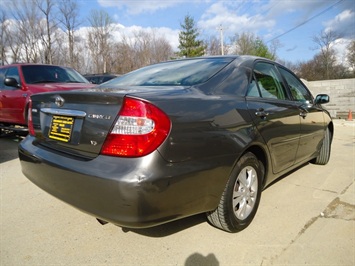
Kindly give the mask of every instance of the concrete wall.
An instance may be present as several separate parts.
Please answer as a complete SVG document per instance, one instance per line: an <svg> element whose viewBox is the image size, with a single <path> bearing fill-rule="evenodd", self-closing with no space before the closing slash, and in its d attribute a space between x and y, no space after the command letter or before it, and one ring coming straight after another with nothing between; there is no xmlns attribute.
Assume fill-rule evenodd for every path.
<svg viewBox="0 0 355 266"><path fill-rule="evenodd" d="M339 79L337 80L311 81L302 80L307 86L314 96L322 93L330 95L330 103L323 106L329 111L333 118L347 118L350 109L354 118L355 111L355 79Z"/></svg>

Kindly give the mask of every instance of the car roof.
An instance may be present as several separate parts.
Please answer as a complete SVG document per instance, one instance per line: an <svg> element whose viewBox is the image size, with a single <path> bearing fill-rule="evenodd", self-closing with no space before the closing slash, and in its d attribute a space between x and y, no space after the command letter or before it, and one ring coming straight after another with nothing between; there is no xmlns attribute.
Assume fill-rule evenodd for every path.
<svg viewBox="0 0 355 266"><path fill-rule="evenodd" d="M98 77L102 76L107 77L115 77L118 75L114 74L109 74L105 73L107 74L85 74L82 76L87 77Z"/></svg>
<svg viewBox="0 0 355 266"><path fill-rule="evenodd" d="M35 63L11 63L13 64L3 65L5 66L0 66L0 68L4 68L18 66L53 66L66 68L70 68L71 67L56 65L51 64Z"/></svg>
<svg viewBox="0 0 355 266"><path fill-rule="evenodd" d="M181 58L173 60L165 61L157 63L157 64L167 62L179 61L184 60L205 59L213 59L224 58L239 59L240 62L245 64L252 63L256 60L262 60L278 64L278 63L272 60L265 58L257 56L247 55L239 55L234 54L230 55L221 55L207 56L195 57ZM39 63L14 63L12 64L7 65L3 66L0 66L0 68L5 68L15 66L29 66L33 65L48 66L56 66L65 68L69 68L71 67L55 65ZM85 74L82 76L86 77L105 76L117 76L117 75L109 73L103 73L99 74Z"/></svg>
<svg viewBox="0 0 355 266"><path fill-rule="evenodd" d="M194 57L182 58L173 60L165 61L157 63L158 64L167 62L182 61L187 60L206 59L218 59L229 58L234 60L238 60L240 64L247 65L251 65L257 60L261 60L269 62L278 64L278 63L272 60L265 58L257 56L249 55L239 55L234 54L230 55L220 55L208 56Z"/></svg>

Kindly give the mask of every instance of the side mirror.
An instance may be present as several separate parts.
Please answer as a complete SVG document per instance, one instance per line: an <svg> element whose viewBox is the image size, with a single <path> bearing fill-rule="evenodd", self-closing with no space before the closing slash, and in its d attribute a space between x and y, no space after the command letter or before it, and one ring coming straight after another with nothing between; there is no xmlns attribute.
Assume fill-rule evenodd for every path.
<svg viewBox="0 0 355 266"><path fill-rule="evenodd" d="M19 88L21 87L20 85L15 78L5 78L4 83L6 86Z"/></svg>
<svg viewBox="0 0 355 266"><path fill-rule="evenodd" d="M317 95L314 102L316 103L314 104L322 104L329 103L330 99L329 95L325 94L321 94Z"/></svg>

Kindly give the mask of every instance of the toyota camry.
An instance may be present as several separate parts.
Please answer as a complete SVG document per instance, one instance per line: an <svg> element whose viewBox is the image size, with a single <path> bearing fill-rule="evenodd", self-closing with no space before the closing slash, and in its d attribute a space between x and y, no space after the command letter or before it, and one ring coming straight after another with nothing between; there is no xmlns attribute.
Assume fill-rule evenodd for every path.
<svg viewBox="0 0 355 266"><path fill-rule="evenodd" d="M259 57L230 55L226 56L193 58L170 61L147 66L90 89L37 94L31 97L28 120L29 134L19 145L19 156L24 175L36 185L56 197L104 222L109 222L126 228L139 228L150 227L199 213L205 213L211 225L229 232L235 232L245 229L255 217L263 189L280 176L308 162L323 165L329 161L334 128L330 115L321 105L329 102L329 96L325 94L313 96L302 81L291 71L278 63Z"/></svg>

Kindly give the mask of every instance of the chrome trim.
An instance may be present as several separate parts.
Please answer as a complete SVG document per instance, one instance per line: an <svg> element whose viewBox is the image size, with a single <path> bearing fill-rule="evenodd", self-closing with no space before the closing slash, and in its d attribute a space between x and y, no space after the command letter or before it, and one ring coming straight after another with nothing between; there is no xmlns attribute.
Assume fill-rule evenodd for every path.
<svg viewBox="0 0 355 266"><path fill-rule="evenodd" d="M48 114L55 115L60 115L74 117L82 118L86 116L86 112L76 110L62 109L47 108L43 108L42 107L41 112Z"/></svg>

